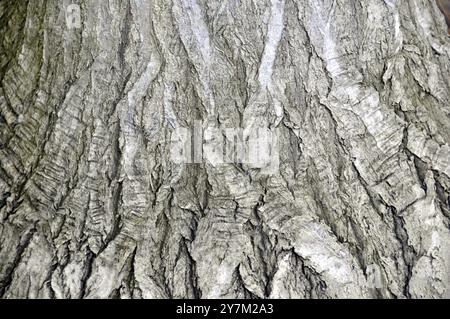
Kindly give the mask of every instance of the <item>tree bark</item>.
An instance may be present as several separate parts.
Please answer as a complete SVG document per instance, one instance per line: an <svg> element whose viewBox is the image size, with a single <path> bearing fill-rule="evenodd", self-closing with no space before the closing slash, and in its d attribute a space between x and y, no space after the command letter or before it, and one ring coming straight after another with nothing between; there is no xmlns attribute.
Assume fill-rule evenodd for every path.
<svg viewBox="0 0 450 319"><path fill-rule="evenodd" d="M97 0L0 0L0 298L441 298L450 297L450 44L444 16L434 1L422 0L260 0ZM171 156L173 136L179 127L193 127L195 120L223 128L266 128L277 135L276 170L239 163L176 163Z"/></svg>

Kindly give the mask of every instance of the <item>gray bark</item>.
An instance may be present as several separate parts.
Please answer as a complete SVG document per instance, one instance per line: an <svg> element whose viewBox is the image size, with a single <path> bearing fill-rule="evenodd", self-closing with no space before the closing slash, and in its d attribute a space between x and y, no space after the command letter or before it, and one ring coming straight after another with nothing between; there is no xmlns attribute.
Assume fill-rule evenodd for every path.
<svg viewBox="0 0 450 319"><path fill-rule="evenodd" d="M70 0L0 0L0 298L200 298L223 297L256 298L450 298L450 46L445 19L434 1L422 0L213 0L75 0L81 11L81 26L75 27L65 18ZM279 168L271 173L247 164L175 163L170 156L172 136L177 127L191 127L196 119L224 127L265 127L278 134Z"/></svg>

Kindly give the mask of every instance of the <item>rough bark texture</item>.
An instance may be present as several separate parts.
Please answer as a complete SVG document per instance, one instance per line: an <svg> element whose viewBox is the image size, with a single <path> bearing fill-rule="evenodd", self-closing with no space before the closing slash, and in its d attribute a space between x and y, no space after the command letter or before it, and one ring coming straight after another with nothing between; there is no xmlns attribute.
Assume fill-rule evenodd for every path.
<svg viewBox="0 0 450 319"><path fill-rule="evenodd" d="M289 298L437 298L450 297L450 46L445 18L434 1L422 0L211 0L77 0L81 10L81 28L68 28L65 15L69 0L0 0L0 296L4 298L114 298L208 298L212 297ZM178 126L190 126L197 119L227 127L263 126L278 131L279 170L271 175L243 164L176 164L170 159L171 135Z"/></svg>

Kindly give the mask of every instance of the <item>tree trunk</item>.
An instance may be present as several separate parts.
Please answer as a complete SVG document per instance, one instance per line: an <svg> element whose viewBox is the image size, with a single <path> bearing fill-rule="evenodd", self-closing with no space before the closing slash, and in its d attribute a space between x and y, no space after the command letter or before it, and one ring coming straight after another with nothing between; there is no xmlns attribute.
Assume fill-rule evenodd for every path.
<svg viewBox="0 0 450 319"><path fill-rule="evenodd" d="M444 16L434 1L424 0L257 0L108 0L0 0L0 298L225 298L450 298L450 44ZM211 126L251 131L266 129L270 136L270 161L256 164L236 158L221 162L198 156L199 149L188 148L181 161L173 156L175 146L209 145L205 132ZM177 143L177 133L192 130L202 131L201 138L184 134ZM223 130L211 138L218 139L227 134Z"/></svg>

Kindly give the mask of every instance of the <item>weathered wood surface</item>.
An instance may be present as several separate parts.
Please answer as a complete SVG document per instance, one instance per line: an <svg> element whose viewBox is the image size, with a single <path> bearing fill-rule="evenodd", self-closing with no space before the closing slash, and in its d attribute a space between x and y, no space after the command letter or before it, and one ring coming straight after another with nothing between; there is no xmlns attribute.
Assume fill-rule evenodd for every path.
<svg viewBox="0 0 450 319"><path fill-rule="evenodd" d="M319 0L315 1L285 0L143 0L73 1L80 7L80 25L67 9L71 0L0 0L0 296L4 298L172 298L249 297L296 298L441 298L450 296L450 44L443 15L434 1L424 0ZM190 127L196 119L223 127L265 127L278 134L279 169L269 172L240 163L213 165L209 163L177 164L170 158L171 136L178 127Z"/></svg>

